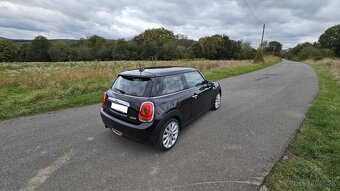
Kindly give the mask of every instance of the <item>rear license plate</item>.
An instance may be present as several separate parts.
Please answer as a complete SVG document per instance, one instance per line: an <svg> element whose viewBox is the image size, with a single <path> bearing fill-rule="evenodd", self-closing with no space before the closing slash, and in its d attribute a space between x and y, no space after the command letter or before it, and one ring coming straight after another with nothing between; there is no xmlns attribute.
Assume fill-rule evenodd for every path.
<svg viewBox="0 0 340 191"><path fill-rule="evenodd" d="M119 105L121 104L111 103L111 108L115 110L119 111L126 114L128 110L128 107L127 106Z"/></svg>

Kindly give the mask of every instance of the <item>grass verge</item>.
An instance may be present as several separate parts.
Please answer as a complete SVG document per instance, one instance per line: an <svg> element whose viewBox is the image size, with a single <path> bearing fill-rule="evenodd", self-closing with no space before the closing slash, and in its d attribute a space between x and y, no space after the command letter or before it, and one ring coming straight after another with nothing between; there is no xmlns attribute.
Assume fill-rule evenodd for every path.
<svg viewBox="0 0 340 191"><path fill-rule="evenodd" d="M313 61L308 61L315 70L319 76L320 90L319 94L313 105L308 110L304 123L295 139L290 144L283 159L275 166L267 178L265 182L266 187L270 190L319 190L340 190L340 86L339 81L334 74L335 68L340 66L339 59L336 67L325 60L317 64Z"/></svg>
<svg viewBox="0 0 340 191"><path fill-rule="evenodd" d="M64 108L87 105L100 102L102 92L110 87L114 79L119 72L130 69L135 68L140 64L144 67L155 66L166 66L173 65L180 66L195 67L204 73L209 80L215 80L237 75L261 69L279 62L279 58L275 57L267 57L265 64L254 64L250 61L208 61L204 60L192 61L160 61L156 62L144 61L92 62L47 63L0 63L0 95L1 99L0 104L0 120Z"/></svg>
<svg viewBox="0 0 340 191"><path fill-rule="evenodd" d="M262 69L266 67L270 66L279 62L280 62L280 59L275 57L276 58L268 59L265 63L261 64L256 64L245 66L246 67L228 68L220 69L211 71L203 72L204 76L209 80L217 80L230 77L239 75Z"/></svg>

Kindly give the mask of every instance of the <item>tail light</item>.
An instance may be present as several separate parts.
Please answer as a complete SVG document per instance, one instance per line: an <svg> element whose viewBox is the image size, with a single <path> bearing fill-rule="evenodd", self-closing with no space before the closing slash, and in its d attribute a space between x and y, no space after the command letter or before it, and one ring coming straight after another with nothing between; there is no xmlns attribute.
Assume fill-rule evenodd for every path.
<svg viewBox="0 0 340 191"><path fill-rule="evenodd" d="M140 121L145 122L151 122L153 120L154 112L154 104L151 102L143 102L140 108L139 115L139 117L138 115Z"/></svg>
<svg viewBox="0 0 340 191"><path fill-rule="evenodd" d="M107 93L105 92L103 92L102 97L102 105L103 107L105 103L107 98Z"/></svg>

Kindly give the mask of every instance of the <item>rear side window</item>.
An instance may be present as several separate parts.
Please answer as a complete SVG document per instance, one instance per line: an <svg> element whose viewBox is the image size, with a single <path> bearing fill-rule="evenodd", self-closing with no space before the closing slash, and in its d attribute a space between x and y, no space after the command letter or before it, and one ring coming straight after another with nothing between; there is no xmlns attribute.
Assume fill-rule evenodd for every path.
<svg viewBox="0 0 340 191"><path fill-rule="evenodd" d="M184 73L184 76L189 88L191 88L201 84L205 81L203 77L196 71L194 72L192 72Z"/></svg>
<svg viewBox="0 0 340 191"><path fill-rule="evenodd" d="M149 78L128 77L125 76L119 76L113 85L112 90L119 93L129 95L141 97L148 97L150 94L152 84L152 80Z"/></svg>
<svg viewBox="0 0 340 191"><path fill-rule="evenodd" d="M164 95L176 92L184 89L184 85L180 75L174 75L170 76L166 76L161 79L161 88L160 95Z"/></svg>

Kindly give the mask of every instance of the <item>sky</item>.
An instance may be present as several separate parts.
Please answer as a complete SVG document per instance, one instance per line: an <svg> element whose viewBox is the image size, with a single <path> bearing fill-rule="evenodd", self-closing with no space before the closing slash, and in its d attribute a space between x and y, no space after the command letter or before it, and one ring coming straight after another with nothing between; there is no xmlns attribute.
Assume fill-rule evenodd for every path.
<svg viewBox="0 0 340 191"><path fill-rule="evenodd" d="M15 39L32 39L40 34L50 39L74 39L85 38L95 34L108 39L115 39L122 38L129 39L141 33L146 29L163 27L172 31L176 34L183 34L189 38L197 40L202 37L218 34L224 34L235 40L241 40L249 42L255 47L259 45L261 39L262 25L266 23L265 40L269 41L276 40L281 42L284 48L292 47L299 43L317 41L320 35L328 28L340 23L340 0L334 0L18 0L4 1L0 0L0 37Z"/></svg>

